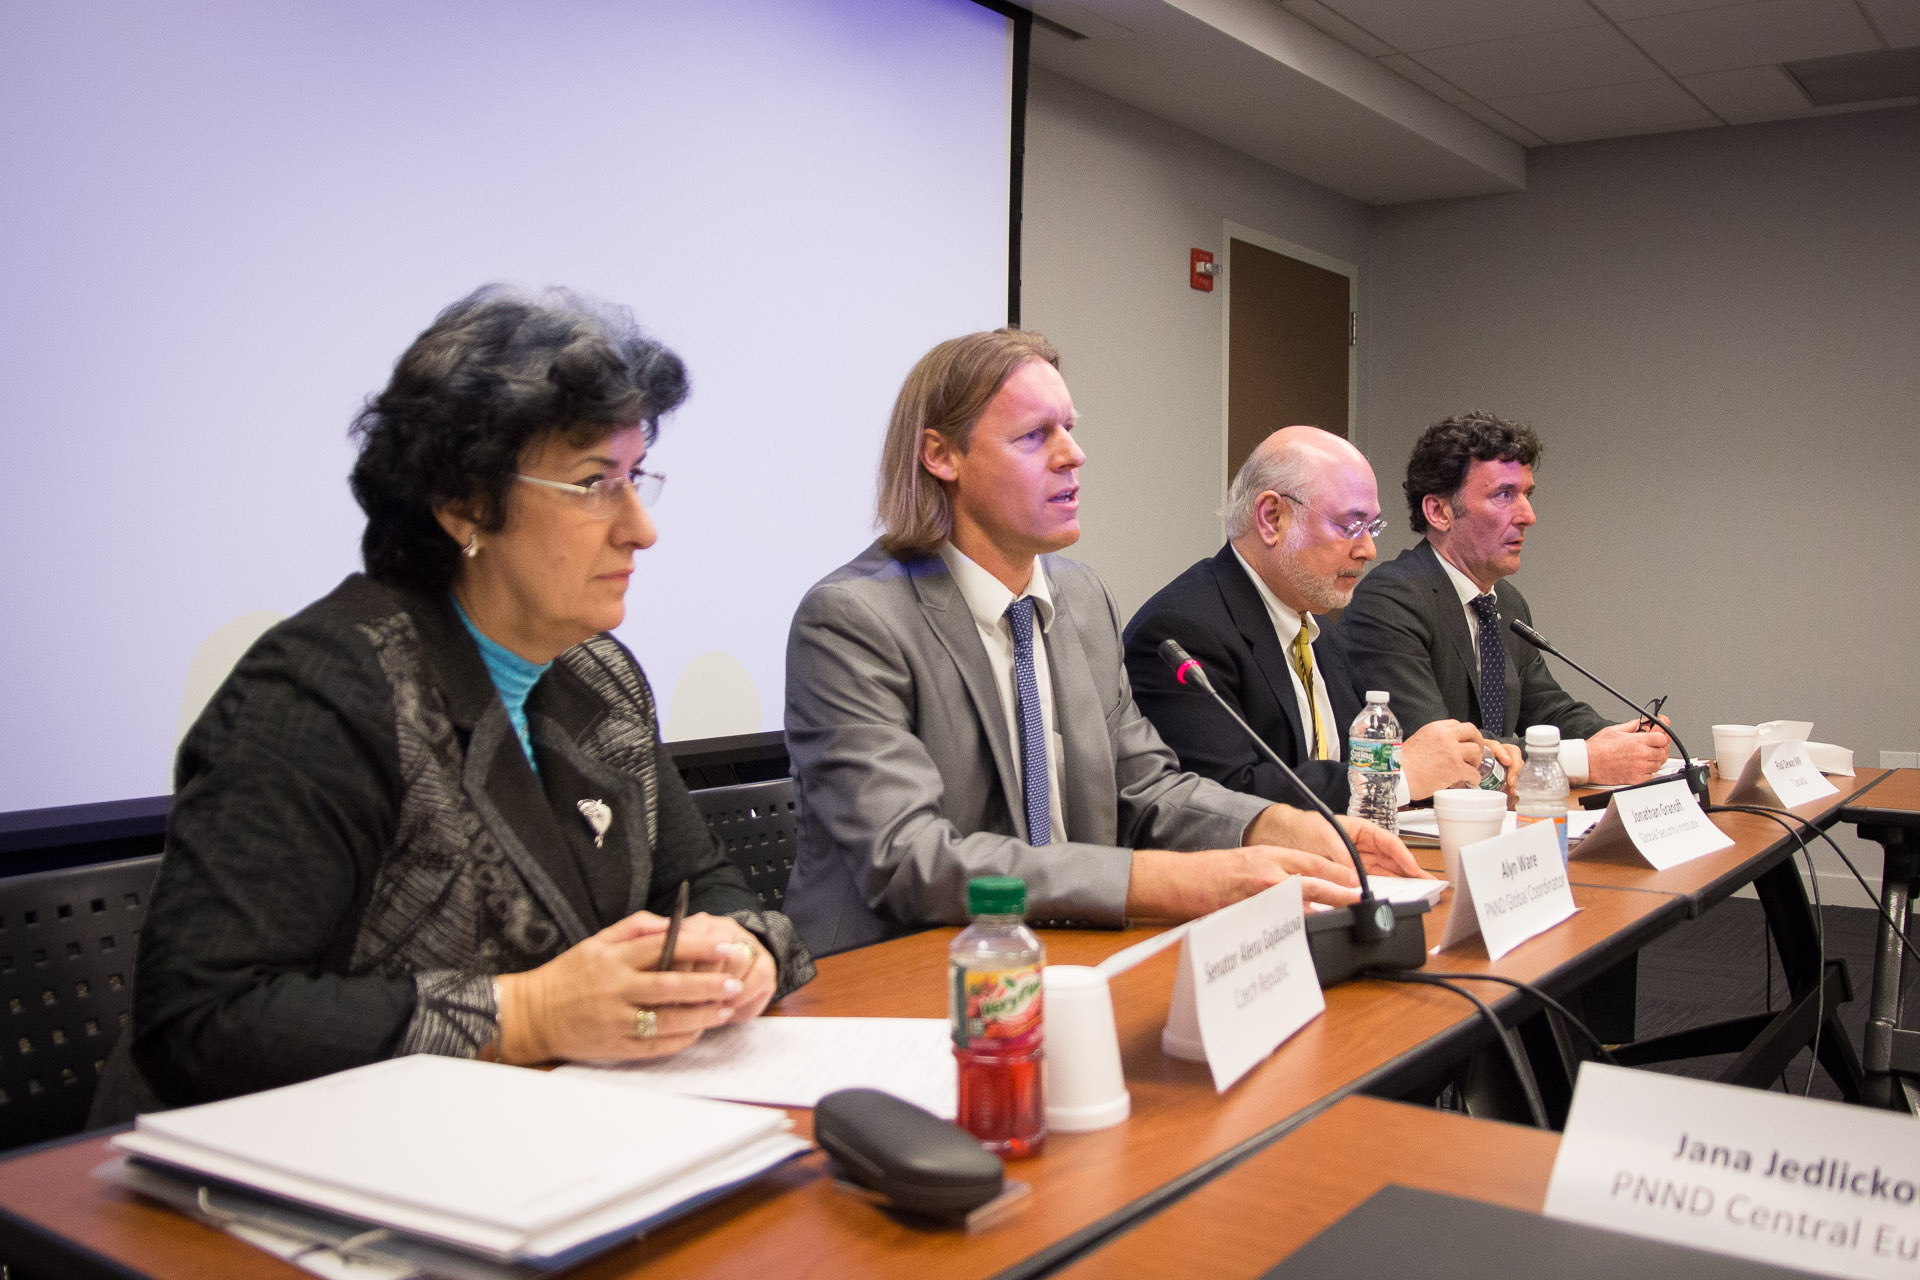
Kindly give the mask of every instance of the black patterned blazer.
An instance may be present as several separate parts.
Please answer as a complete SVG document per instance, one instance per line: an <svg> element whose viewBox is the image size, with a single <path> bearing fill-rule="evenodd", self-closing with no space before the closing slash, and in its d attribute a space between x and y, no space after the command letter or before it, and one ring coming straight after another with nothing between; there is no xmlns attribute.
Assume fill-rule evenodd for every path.
<svg viewBox="0 0 1920 1280"><path fill-rule="evenodd" d="M174 1105L251 1092L414 1051L471 1056L495 1034L492 975L533 968L637 909L668 913L680 881L690 880L692 910L731 915L767 944L780 970L776 997L810 978L813 967L789 920L760 904L708 831L659 741L651 692L631 654L605 634L561 654L535 688L526 706L539 772L529 766L478 652L447 598L422 595L353 575L327 597L267 632L241 660L182 743L164 857L140 943L131 1035L132 1059L159 1100ZM599 846L578 804L598 799L613 815Z"/></svg>

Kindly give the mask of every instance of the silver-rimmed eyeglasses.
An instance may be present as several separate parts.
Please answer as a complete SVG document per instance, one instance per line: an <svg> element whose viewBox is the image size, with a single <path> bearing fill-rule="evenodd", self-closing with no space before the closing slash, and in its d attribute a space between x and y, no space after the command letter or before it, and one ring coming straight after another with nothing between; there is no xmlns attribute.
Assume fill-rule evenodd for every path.
<svg viewBox="0 0 1920 1280"><path fill-rule="evenodd" d="M1387 521L1384 515L1368 519L1359 519L1345 522L1311 506L1292 494L1279 495L1326 520L1343 539L1355 540L1365 534L1377 538L1386 530Z"/></svg>
<svg viewBox="0 0 1920 1280"><path fill-rule="evenodd" d="M598 517L609 517L616 512L620 497L626 493L634 493L644 507L652 507L660 498L666 478L664 474L636 469L631 475L606 477L584 485L550 480L515 472L515 479L574 495L589 514Z"/></svg>

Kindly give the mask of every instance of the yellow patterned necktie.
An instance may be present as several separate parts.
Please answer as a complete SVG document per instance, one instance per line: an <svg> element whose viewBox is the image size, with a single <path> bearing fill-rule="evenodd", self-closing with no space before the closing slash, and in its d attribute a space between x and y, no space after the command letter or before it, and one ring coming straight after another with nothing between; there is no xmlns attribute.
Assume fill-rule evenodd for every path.
<svg viewBox="0 0 1920 1280"><path fill-rule="evenodd" d="M1313 664L1307 623L1303 621L1292 643L1292 656L1295 669L1306 692L1311 721L1314 746L1312 759L1332 759L1324 725L1321 723L1313 676Z"/></svg>

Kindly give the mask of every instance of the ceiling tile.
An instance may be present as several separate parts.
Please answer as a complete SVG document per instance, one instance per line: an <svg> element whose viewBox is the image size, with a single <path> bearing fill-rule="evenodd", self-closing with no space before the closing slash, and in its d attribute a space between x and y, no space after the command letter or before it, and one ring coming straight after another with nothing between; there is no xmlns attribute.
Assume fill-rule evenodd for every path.
<svg viewBox="0 0 1920 1280"><path fill-rule="evenodd" d="M1712 125L1718 123L1714 116L1671 80L1660 79L1631 84L1608 85L1502 99L1489 105L1553 144Z"/></svg>
<svg viewBox="0 0 1920 1280"><path fill-rule="evenodd" d="M1915 106L1920 106L1920 96L1903 97L1856 103L1838 104L1815 108L1812 114L1820 116Z"/></svg>
<svg viewBox="0 0 1920 1280"><path fill-rule="evenodd" d="M1524 146L1529 147L1544 145L1545 140L1483 103L1470 99L1458 105L1460 110Z"/></svg>
<svg viewBox="0 0 1920 1280"><path fill-rule="evenodd" d="M1326 5L1403 53L1516 35L1595 25L1604 21L1584 0L1447 0L1446 4L1431 0L1322 0Z"/></svg>
<svg viewBox="0 0 1920 1280"><path fill-rule="evenodd" d="M1730 124L1738 124L1836 114L1916 104L1920 98L1908 97L1815 107L1782 68L1770 66L1711 73L1683 78L1681 83Z"/></svg>
<svg viewBox="0 0 1920 1280"><path fill-rule="evenodd" d="M1484 100L1609 84L1627 83L1657 78L1661 71L1613 27L1601 26L1542 33L1423 51L1416 60L1475 97Z"/></svg>
<svg viewBox="0 0 1920 1280"><path fill-rule="evenodd" d="M1393 53L1393 47L1380 40L1316 0L1282 0L1281 7L1350 47L1371 57Z"/></svg>
<svg viewBox="0 0 1920 1280"><path fill-rule="evenodd" d="M1745 0L1591 0L1592 4L1609 18L1617 21L1718 7L1733 3L1741 3Z"/></svg>
<svg viewBox="0 0 1920 1280"><path fill-rule="evenodd" d="M1687 75L1883 48L1852 0L1757 0L1753 2L1624 22L1620 26L1652 57L1674 75Z"/></svg>
<svg viewBox="0 0 1920 1280"><path fill-rule="evenodd" d="M1810 115L1815 108L1803 92L1778 65L1766 65L1683 77L1681 83L1721 118L1732 124L1751 123Z"/></svg>
<svg viewBox="0 0 1920 1280"><path fill-rule="evenodd" d="M1858 0L1862 7L1891 47L1898 48L1920 45L1920 4L1913 0Z"/></svg>
<svg viewBox="0 0 1920 1280"><path fill-rule="evenodd" d="M1403 54L1394 54L1376 59L1382 64L1448 103L1457 104L1470 99L1470 95Z"/></svg>

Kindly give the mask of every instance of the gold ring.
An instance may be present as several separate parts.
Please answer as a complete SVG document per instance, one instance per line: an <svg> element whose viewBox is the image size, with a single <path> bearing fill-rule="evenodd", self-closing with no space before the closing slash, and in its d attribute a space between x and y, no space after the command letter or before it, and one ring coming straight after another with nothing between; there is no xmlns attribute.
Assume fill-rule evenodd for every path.
<svg viewBox="0 0 1920 1280"><path fill-rule="evenodd" d="M633 1028L630 1034L633 1038L645 1040L656 1037L658 1033L658 1017L655 1011L647 1009L636 1009Z"/></svg>

